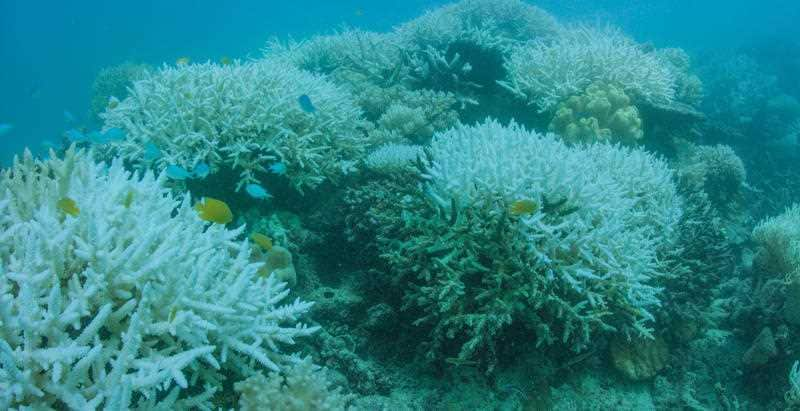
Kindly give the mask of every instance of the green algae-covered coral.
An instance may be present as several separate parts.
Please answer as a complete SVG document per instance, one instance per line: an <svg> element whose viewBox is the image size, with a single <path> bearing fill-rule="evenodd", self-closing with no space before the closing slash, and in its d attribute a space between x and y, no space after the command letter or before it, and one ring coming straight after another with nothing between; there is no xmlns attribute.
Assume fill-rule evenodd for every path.
<svg viewBox="0 0 800 411"><path fill-rule="evenodd" d="M660 270L657 255L673 244L675 225L681 214L681 205L666 164L643 151L601 144L572 148L554 138L526 131L515 124L505 127L491 120L473 127L462 126L435 136L430 151L432 162L422 176L429 182L414 195L403 196L401 226L383 230L384 256L396 274L408 284L404 306L422 312L416 323L432 326L429 356L450 355L466 359L478 353L490 354L501 335L512 327L517 330L533 330L537 345L557 343L578 351L588 346L596 332L611 332L650 336L651 310L659 304L658 290L653 283ZM513 207L519 201L534 203L534 207Z"/></svg>
<svg viewBox="0 0 800 411"><path fill-rule="evenodd" d="M311 308L311 302L284 300L290 291L273 276L264 278L257 275L260 264L251 264L249 243L237 240L244 227L232 231L200 220L188 197L177 199L165 188L165 174L127 172L119 159L110 164L94 163L90 154L69 150L64 157L38 161L28 152L0 174L0 332L0 409L156 409L212 409L211 402L224 378L246 377L258 369L277 371L292 362L290 345L318 329L297 321Z"/></svg>
<svg viewBox="0 0 800 411"><path fill-rule="evenodd" d="M584 142L622 142L630 144L638 142L643 137L642 122L636 107L632 105L631 100L622 89L610 84L592 84L582 94L570 97L559 105L548 128L568 141L573 143Z"/></svg>
<svg viewBox="0 0 800 411"><path fill-rule="evenodd" d="M175 164L191 169L200 162L210 163L212 170L227 168L239 174L238 189L245 184L257 181L271 163L282 162L286 167L286 176L296 189L314 188L325 181L335 180L352 170L370 144L363 129L364 121L350 94L319 75L308 73L276 61L264 60L253 62L220 66L210 63L163 68L134 83L129 97L102 115L106 128L117 127L127 131L126 141L111 143L112 152L139 166L147 166L145 155L147 144L153 144L164 154L158 161L159 165ZM308 95L316 110L307 113L298 102L298 97Z"/></svg>

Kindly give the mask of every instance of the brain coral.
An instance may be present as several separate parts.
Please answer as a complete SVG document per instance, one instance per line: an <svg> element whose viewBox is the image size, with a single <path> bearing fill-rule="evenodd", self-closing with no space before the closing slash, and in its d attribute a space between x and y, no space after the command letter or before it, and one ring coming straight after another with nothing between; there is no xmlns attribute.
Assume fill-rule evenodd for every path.
<svg viewBox="0 0 800 411"><path fill-rule="evenodd" d="M361 111L354 105L350 94L319 75L308 73L276 61L263 60L249 63L220 66L209 63L174 67L166 66L134 84L129 97L102 115L106 127L118 127L127 131L128 139L111 145L113 152L138 165L145 165L144 153L147 142L154 144L165 154L158 162L160 166L178 164L190 169L201 161L210 164L214 170L225 167L240 173L237 189L250 182L257 182L259 173L265 172L271 162L283 162L287 168L286 175L297 189L312 188L327 180L333 180L350 171L367 146ZM305 112L297 100L302 95L309 95L316 111Z"/></svg>
<svg viewBox="0 0 800 411"><path fill-rule="evenodd" d="M653 319L649 311L660 303L653 282L661 270L657 256L674 242L676 224L683 210L666 164L643 151L602 144L570 148L556 138L527 131L512 123L507 128L491 120L473 127L462 126L435 136L430 151L433 160L425 174L428 184L415 199L407 196L401 204L404 210L402 228L384 231L395 238L385 238L388 251L384 254L399 275L410 283L405 306L421 308L426 314L417 321L434 325L430 356L436 356L454 338L461 343L459 355L464 359L482 348L491 352L499 334L512 325L518 329L536 330L537 344L560 343L577 350L587 347L594 332L603 331L650 335L646 324ZM525 212L515 212L514 203L523 201L535 204Z"/></svg>
<svg viewBox="0 0 800 411"><path fill-rule="evenodd" d="M154 409L158 400L164 409L207 409L221 379L232 376L246 376L261 367L276 371L291 361L286 349L296 338L310 335L315 329L297 321L312 305L299 299L279 306L290 290L272 276L265 278L256 275L260 265L251 263L248 242L235 241L242 229L231 230L199 220L188 199L178 200L164 186L165 175L131 175L118 160L109 165L93 163L90 155L69 150L63 159L35 160L29 152L0 174L0 394L0 409L28 406L37 409L67 408L72 409ZM65 199L73 200L73 207L62 207Z"/></svg>

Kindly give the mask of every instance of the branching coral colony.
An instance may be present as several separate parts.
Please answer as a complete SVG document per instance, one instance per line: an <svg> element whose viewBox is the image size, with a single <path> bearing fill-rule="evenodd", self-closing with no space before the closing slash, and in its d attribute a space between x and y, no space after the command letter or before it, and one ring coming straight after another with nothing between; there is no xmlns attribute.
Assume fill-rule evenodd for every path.
<svg viewBox="0 0 800 411"><path fill-rule="evenodd" d="M491 352L501 333L510 327L534 329L538 345L560 343L576 351L587 347L596 332L619 332L634 336L651 337L652 309L659 305L656 281L660 271L657 255L673 244L676 224L681 216L681 203L665 163L642 151L606 145L570 148L552 135L545 136L530 132L512 123L508 128L491 120L473 127L460 127L435 136L430 151L432 162L422 175L427 182L414 198L405 199L403 218L393 232L398 238L384 238L385 256L396 274L407 279L406 306L422 308L425 314L417 322L433 324L429 356L448 354L447 343L454 338L461 343L457 356L465 361L477 353Z"/></svg>
<svg viewBox="0 0 800 411"><path fill-rule="evenodd" d="M37 408L106 409L150 408L156 406L212 409L210 399L225 376L247 376L259 367L277 371L286 364L300 361L282 350L316 330L297 321L312 304L298 300L280 305L289 292L284 283L257 275L260 264L251 263L248 243L234 240L243 229L229 230L200 220L188 200L177 200L163 186L165 175L135 175L123 168L121 159L109 164L95 164L87 153L69 150L63 159L34 160L28 151L0 176L0 365L0 409L28 406Z"/></svg>

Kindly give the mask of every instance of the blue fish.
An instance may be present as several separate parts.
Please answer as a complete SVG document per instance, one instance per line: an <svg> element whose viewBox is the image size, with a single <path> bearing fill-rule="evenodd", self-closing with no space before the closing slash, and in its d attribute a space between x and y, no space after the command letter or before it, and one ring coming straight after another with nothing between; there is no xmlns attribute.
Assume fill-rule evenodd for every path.
<svg viewBox="0 0 800 411"><path fill-rule="evenodd" d="M247 184L245 188L248 194L252 197L256 199L266 199L272 197L265 188L258 184L254 184L250 183L252 184Z"/></svg>
<svg viewBox="0 0 800 411"><path fill-rule="evenodd" d="M41 142L41 146L45 149L48 150L52 149L54 150L58 149L58 147L53 141L49 140L44 140Z"/></svg>
<svg viewBox="0 0 800 411"><path fill-rule="evenodd" d="M108 141L105 138L104 134L100 132L95 130L88 133L86 137L88 141L97 144L104 144Z"/></svg>
<svg viewBox="0 0 800 411"><path fill-rule="evenodd" d="M200 179L204 178L208 176L210 172L210 168L208 164L207 164L203 162L199 163L194 167L193 172L194 178L200 178Z"/></svg>
<svg viewBox="0 0 800 411"><path fill-rule="evenodd" d="M64 134L66 138L73 142L79 143L88 141L88 139L84 133L77 129L69 129Z"/></svg>
<svg viewBox="0 0 800 411"><path fill-rule="evenodd" d="M191 173L182 167L178 165L173 164L167 166L166 171L167 177L174 180L184 180L191 177Z"/></svg>
<svg viewBox="0 0 800 411"><path fill-rule="evenodd" d="M11 124L3 123L1 124L0 125L0 136L2 136L10 132L13 128L13 127Z"/></svg>
<svg viewBox="0 0 800 411"><path fill-rule="evenodd" d="M306 112L307 113L312 113L316 112L316 109L311 100L309 96L305 94L303 94L298 98L298 102L302 110Z"/></svg>
<svg viewBox="0 0 800 411"><path fill-rule="evenodd" d="M125 139L126 135L125 131L123 129L116 127L112 127L105 131L102 135L103 138L106 142L111 141L120 141Z"/></svg>
<svg viewBox="0 0 800 411"><path fill-rule="evenodd" d="M65 109L63 113L65 121L68 124L72 124L76 123L76 119L74 115L69 111Z"/></svg>
<svg viewBox="0 0 800 411"><path fill-rule="evenodd" d="M162 156L162 152L155 144L151 142L147 142L144 146L145 150L144 155L144 161L154 161L158 159Z"/></svg>
<svg viewBox="0 0 800 411"><path fill-rule="evenodd" d="M282 162L272 164L269 168L270 172L271 172L278 175L285 175L287 170L286 164Z"/></svg>

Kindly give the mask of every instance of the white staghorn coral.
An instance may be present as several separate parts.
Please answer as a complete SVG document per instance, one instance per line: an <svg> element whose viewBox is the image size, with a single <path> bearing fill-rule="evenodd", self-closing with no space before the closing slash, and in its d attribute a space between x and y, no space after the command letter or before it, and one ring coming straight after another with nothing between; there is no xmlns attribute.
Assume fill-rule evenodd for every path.
<svg viewBox="0 0 800 411"><path fill-rule="evenodd" d="M669 66L653 53L649 53L617 29L611 28L599 29L583 26L579 26L564 30L554 39L537 40L516 48L506 62L510 80L502 84L516 94L523 96L542 111L550 110L569 96L582 93L590 84L597 83L611 84L620 87L628 94L651 103L668 103L674 100L676 89L676 79Z"/></svg>
<svg viewBox="0 0 800 411"><path fill-rule="evenodd" d="M349 93L318 75L302 71L278 59L220 66L210 63L172 67L166 66L134 84L129 97L102 115L106 127L117 127L126 130L128 137L125 141L111 144L113 152L137 164L146 165L145 152L147 143L155 144L164 154L159 165L178 164L190 169L199 162L206 162L214 168L226 167L241 173L237 189L250 182L257 182L259 173L264 173L271 162L283 162L287 168L287 176L296 189L312 188L327 180L333 180L350 171L368 146L361 112L353 102ZM308 95L316 110L307 113L297 101L301 95Z"/></svg>
<svg viewBox="0 0 800 411"><path fill-rule="evenodd" d="M116 409L162 405L208 409L217 382L236 372L247 374L257 366L277 370L290 358L280 347L292 344L296 338L309 335L316 330L297 321L312 305L299 300L279 306L290 290L272 276L266 279L256 274L261 264L251 263L248 243L235 241L242 229L228 230L219 225L210 225L198 218L188 199L176 200L163 185L166 176L155 177L150 171L138 177L125 170L120 159L109 165L93 163L89 154L70 149L63 159L36 160L28 152L0 177L0 408L31 407L35 408Z"/></svg>

